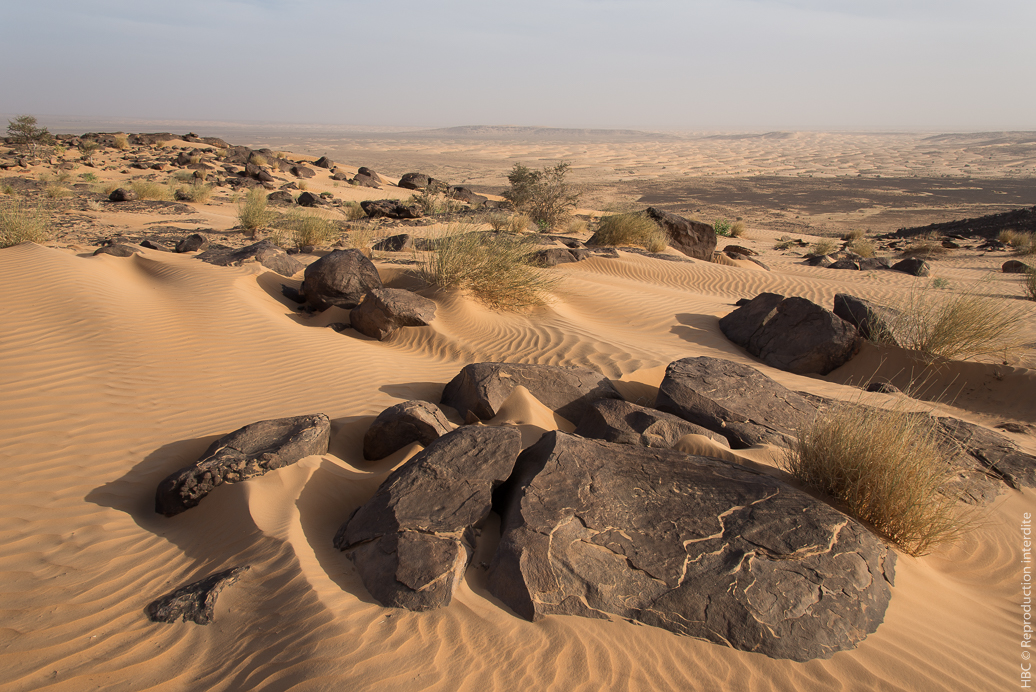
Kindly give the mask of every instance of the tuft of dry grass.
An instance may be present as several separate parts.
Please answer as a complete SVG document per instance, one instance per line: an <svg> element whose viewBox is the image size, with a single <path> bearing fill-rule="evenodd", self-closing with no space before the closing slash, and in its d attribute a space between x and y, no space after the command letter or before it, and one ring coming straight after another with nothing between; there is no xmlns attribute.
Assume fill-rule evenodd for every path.
<svg viewBox="0 0 1036 692"><path fill-rule="evenodd" d="M175 191L174 196L176 200L193 202L194 203L203 203L209 200L213 190L212 185L203 184L198 182L188 184L179 186Z"/></svg>
<svg viewBox="0 0 1036 692"><path fill-rule="evenodd" d="M248 162L260 167L264 167L268 166L268 162L266 158L262 155L253 151L248 158Z"/></svg>
<svg viewBox="0 0 1036 692"><path fill-rule="evenodd" d="M950 251L939 243L928 240L921 240L911 244L900 252L901 258L919 257L926 259L939 255L945 255Z"/></svg>
<svg viewBox="0 0 1036 692"><path fill-rule="evenodd" d="M500 310L519 311L545 304L549 301L551 289L556 285L557 277L542 269L530 265L527 260L535 247L529 238L516 234L478 232L474 224L450 224L436 240L435 247L420 270L420 275L431 284L442 289L465 291L490 308Z"/></svg>
<svg viewBox="0 0 1036 692"><path fill-rule="evenodd" d="M242 226L253 233L265 227L270 223L272 215L268 209L267 196L265 190L259 186L249 190L239 205L238 218Z"/></svg>
<svg viewBox="0 0 1036 692"><path fill-rule="evenodd" d="M652 252L662 252L668 245L666 232L654 221L643 213L625 213L605 217L601 219L594 237L594 242L601 245L612 246L634 246L643 247Z"/></svg>
<svg viewBox="0 0 1036 692"><path fill-rule="evenodd" d="M861 237L853 239L847 244L846 249L864 258L870 258L875 256L876 248L876 244L871 240Z"/></svg>
<svg viewBox="0 0 1036 692"><path fill-rule="evenodd" d="M817 257L830 254L838 249L838 245L834 240L825 238L818 241L811 245L807 254L809 256Z"/></svg>
<svg viewBox="0 0 1036 692"><path fill-rule="evenodd" d="M1023 276L1023 286L1025 290L1027 298L1032 301L1036 301L1036 271L1027 271Z"/></svg>
<svg viewBox="0 0 1036 692"><path fill-rule="evenodd" d="M7 200L0 203L0 248L10 247L25 242L43 242L49 239L49 233L47 229L49 221L49 216L42 203L32 206L21 200Z"/></svg>
<svg viewBox="0 0 1036 692"><path fill-rule="evenodd" d="M290 241L296 249L301 250L306 247L316 247L330 243L339 237L340 230L332 221L316 212L307 212L297 209L292 209L274 224L276 228L287 231Z"/></svg>
<svg viewBox="0 0 1036 692"><path fill-rule="evenodd" d="M730 237L737 238L744 236L746 229L744 222L740 220L735 220L731 225L729 229L729 233Z"/></svg>
<svg viewBox="0 0 1036 692"><path fill-rule="evenodd" d="M872 525L878 533L892 541L909 554L917 556L931 552L937 545L958 539L968 528L972 520L971 511L948 491L953 474L940 443L935 421L923 414L844 403L820 413L779 463L784 469L812 488L843 501L851 515Z"/></svg>
<svg viewBox="0 0 1036 692"><path fill-rule="evenodd" d="M113 141L113 145L115 149L120 150L125 150L129 148L129 143L128 136L124 134L119 134L114 136Z"/></svg>
<svg viewBox="0 0 1036 692"><path fill-rule="evenodd" d="M859 240L864 237L864 231L857 229L853 229L842 235L841 240L845 242L851 242Z"/></svg>
<svg viewBox="0 0 1036 692"><path fill-rule="evenodd" d="M564 230L567 235L578 235L587 231L587 221L580 219L572 219L567 225Z"/></svg>
<svg viewBox="0 0 1036 692"><path fill-rule="evenodd" d="M352 221L368 218L366 214L358 202L352 201L347 201L342 204L341 209L347 220Z"/></svg>
<svg viewBox="0 0 1036 692"><path fill-rule="evenodd" d="M1000 242L1015 248L1032 243L1032 234L1012 229L1004 229L999 232L997 239Z"/></svg>
<svg viewBox="0 0 1036 692"><path fill-rule="evenodd" d="M172 196L169 188L165 185L157 182L144 180L135 180L130 183L131 187L136 193L139 200L169 200Z"/></svg>

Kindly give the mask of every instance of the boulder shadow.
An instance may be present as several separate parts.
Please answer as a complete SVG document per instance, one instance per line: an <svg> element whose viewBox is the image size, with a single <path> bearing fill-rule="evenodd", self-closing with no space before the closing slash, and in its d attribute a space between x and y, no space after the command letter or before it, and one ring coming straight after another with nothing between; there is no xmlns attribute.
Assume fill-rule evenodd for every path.
<svg viewBox="0 0 1036 692"><path fill-rule="evenodd" d="M727 339L718 328L718 318L713 315L684 313L679 313L674 316L679 324L672 327L669 331L685 341L718 350L730 350L731 347L739 348Z"/></svg>

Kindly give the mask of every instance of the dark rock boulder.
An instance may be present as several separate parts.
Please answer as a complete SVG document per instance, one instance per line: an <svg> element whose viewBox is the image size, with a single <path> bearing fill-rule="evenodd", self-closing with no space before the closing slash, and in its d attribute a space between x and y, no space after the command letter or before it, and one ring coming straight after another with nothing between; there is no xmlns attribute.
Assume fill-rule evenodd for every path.
<svg viewBox="0 0 1036 692"><path fill-rule="evenodd" d="M371 596L385 606L423 611L448 606L470 560L474 542L473 530L484 522L492 508L493 490L509 477L521 448L521 434L516 428L468 426L442 436L390 475L370 500L356 511L335 536L334 546L347 552Z"/></svg>
<svg viewBox="0 0 1036 692"><path fill-rule="evenodd" d="M416 441L426 447L432 442L451 431L453 427L439 408L430 402L415 400L411 400L387 408L378 416L365 433L363 445L363 455L366 460L380 460Z"/></svg>
<svg viewBox="0 0 1036 692"><path fill-rule="evenodd" d="M403 289L383 288L370 290L359 305L350 311L350 321L353 328L365 335L382 341L398 328L410 326L425 326L434 319L436 308L434 301Z"/></svg>
<svg viewBox="0 0 1036 692"><path fill-rule="evenodd" d="M495 417L499 408L518 385L524 386L539 402L573 423L580 420L592 402L598 399L622 399L610 381L598 372L589 369L547 365L508 363L474 363L464 367L457 376L446 385L440 403L453 407L467 420L472 416L480 420L488 420Z"/></svg>
<svg viewBox="0 0 1036 692"><path fill-rule="evenodd" d="M308 207L325 206L328 202L324 198L309 191L304 191L299 196L296 201L297 204L301 206Z"/></svg>
<svg viewBox="0 0 1036 692"><path fill-rule="evenodd" d="M736 245L728 245L723 248L722 252L728 255L734 255L755 256L759 254L758 252L742 246Z"/></svg>
<svg viewBox="0 0 1036 692"><path fill-rule="evenodd" d="M398 234L384 239L373 245L372 249L376 251L397 252L414 249L415 247L415 238L409 234Z"/></svg>
<svg viewBox="0 0 1036 692"><path fill-rule="evenodd" d="M289 172L293 175L299 178L311 178L316 175L315 171L312 169L302 165L294 165L290 167Z"/></svg>
<svg viewBox="0 0 1036 692"><path fill-rule="evenodd" d="M733 449L745 448L762 443L786 445L795 440L800 430L813 419L819 407L799 394L785 388L750 366L709 357L679 359L669 365L658 392L655 407L725 436Z"/></svg>
<svg viewBox="0 0 1036 692"><path fill-rule="evenodd" d="M891 344L896 344L891 327L895 322L899 314L896 310L875 304L871 302L848 294L841 293L834 296L834 314L855 327L863 338L880 343Z"/></svg>
<svg viewBox="0 0 1036 692"><path fill-rule="evenodd" d="M908 258L894 264L891 268L892 270L916 276L930 276L930 266L927 261L919 258Z"/></svg>
<svg viewBox="0 0 1036 692"><path fill-rule="evenodd" d="M134 190L125 188L118 188L110 193L109 198L110 202L121 202L134 201L138 199L137 193Z"/></svg>
<svg viewBox="0 0 1036 692"><path fill-rule="evenodd" d="M545 267L552 267L562 264L578 262L588 258L592 255L588 249L572 249L565 247L555 247L535 251L529 258L530 263L536 264Z"/></svg>
<svg viewBox="0 0 1036 692"><path fill-rule="evenodd" d="M501 500L504 531L488 575L488 590L521 616L533 621L551 613L597 618L619 617L739 649L802 662L854 647L881 624L891 595L895 554L861 525L822 502L771 477L716 460L669 451L612 444L551 431L519 457L510 489Z"/></svg>
<svg viewBox="0 0 1036 692"><path fill-rule="evenodd" d="M289 255L282 249L264 240L237 250L233 250L228 248L210 249L198 255L197 259L220 266L239 266L245 263L254 261L275 272L284 276L293 276L304 268L303 264Z"/></svg>
<svg viewBox="0 0 1036 692"><path fill-rule="evenodd" d="M1018 260L1009 260L1002 264L1002 273L1016 273L1021 274L1036 271L1034 268Z"/></svg>
<svg viewBox="0 0 1036 692"><path fill-rule="evenodd" d="M420 173L412 172L403 175L397 185L400 188L416 190L422 190L427 188L430 184L432 179L428 176Z"/></svg>
<svg viewBox="0 0 1036 692"><path fill-rule="evenodd" d="M671 448L682 436L690 434L705 436L725 446L729 446L726 437L674 415L620 400L612 399L602 399L593 402L581 419L575 431L575 435L602 440L607 442L657 448Z"/></svg>
<svg viewBox="0 0 1036 692"><path fill-rule="evenodd" d="M295 200L291 193L286 190L277 190L267 195L267 201L276 204L286 204L290 205L295 203Z"/></svg>
<svg viewBox="0 0 1036 692"><path fill-rule="evenodd" d="M368 167L362 166L357 169L357 175L370 177L371 178L380 184L386 183L385 179L373 170Z"/></svg>
<svg viewBox="0 0 1036 692"><path fill-rule="evenodd" d="M272 175L263 168L252 163L246 163L244 173L245 176L254 180L261 182L272 182L274 179Z"/></svg>
<svg viewBox="0 0 1036 692"><path fill-rule="evenodd" d="M183 253L199 251L205 251L209 246L209 241L207 237L198 233L194 233L179 241L175 248L175 253Z"/></svg>
<svg viewBox="0 0 1036 692"><path fill-rule="evenodd" d="M332 306L350 309L359 304L369 290L383 288L379 274L371 261L360 251L355 248L345 250L335 250L305 268L304 279L301 290L310 306L318 310L324 310Z"/></svg>
<svg viewBox="0 0 1036 692"><path fill-rule="evenodd" d="M750 302L720 319L719 326L728 339L742 347L767 365L798 374L814 373L824 375L846 363L859 351L860 339L856 329L833 313L804 298L796 297L784 298L775 294L763 293Z"/></svg>
<svg viewBox="0 0 1036 692"><path fill-rule="evenodd" d="M717 237L713 228L707 224L689 219L652 207L646 210L647 215L657 222L666 232L671 246L690 257L710 262L717 243Z"/></svg>
<svg viewBox="0 0 1036 692"><path fill-rule="evenodd" d="M447 193L450 198L467 203L473 206L487 202L488 198L474 192L468 188L461 186L452 186L448 189Z"/></svg>
<svg viewBox="0 0 1036 692"><path fill-rule="evenodd" d="M217 598L224 588L236 582L242 573L248 570L249 566L245 565L216 573L180 588L150 603L146 608L148 619L153 622L175 623L179 620L185 622L189 620L201 625L206 625L213 621Z"/></svg>
<svg viewBox="0 0 1036 692"><path fill-rule="evenodd" d="M173 250L161 242L148 239L141 241L140 246L149 249L151 249L163 252L172 252Z"/></svg>
<svg viewBox="0 0 1036 692"><path fill-rule="evenodd" d="M336 168L336 163L324 155L314 162L314 166L330 170Z"/></svg>
<svg viewBox="0 0 1036 692"><path fill-rule="evenodd" d="M888 259L883 257L874 257L870 258L864 258L857 260L860 270L881 270L890 269L890 264Z"/></svg>
<svg viewBox="0 0 1036 692"><path fill-rule="evenodd" d="M111 255L117 257L129 257L141 252L140 247L119 243L113 243L101 247L94 251L93 255Z"/></svg>
<svg viewBox="0 0 1036 692"><path fill-rule="evenodd" d="M881 381L874 381L869 383L868 383L864 389L868 392L891 394L900 392L900 390L889 382Z"/></svg>
<svg viewBox="0 0 1036 692"><path fill-rule="evenodd" d="M350 174L344 170L338 169L331 175L331 180L336 181L350 181Z"/></svg>
<svg viewBox="0 0 1036 692"><path fill-rule="evenodd" d="M852 259L844 258L832 262L827 268L835 270L860 270L861 268L858 262Z"/></svg>
<svg viewBox="0 0 1036 692"><path fill-rule="evenodd" d="M325 414L310 415L262 421L245 426L216 440L197 462L170 475L159 484L156 493L156 512L171 517L199 504L201 500L221 484L239 482L294 463L307 456L327 453L330 434L330 422Z"/></svg>
<svg viewBox="0 0 1036 692"><path fill-rule="evenodd" d="M830 268L836 261L827 255L817 255L815 256L810 256L805 259L806 263L811 266L823 268Z"/></svg>
<svg viewBox="0 0 1036 692"><path fill-rule="evenodd" d="M359 203L364 212L371 218L376 218L383 217L397 219L411 219L420 218L424 216L423 212L418 205L406 205L396 200L366 200Z"/></svg>
<svg viewBox="0 0 1036 692"><path fill-rule="evenodd" d="M973 459L990 475L1013 489L1036 487L1036 457L1023 452L1011 441L1002 435L983 427L950 417L939 417L937 421L942 431L965 453Z"/></svg>
<svg viewBox="0 0 1036 692"><path fill-rule="evenodd" d="M351 183L364 187L376 189L380 189L381 187L377 180L369 176L358 174L352 178Z"/></svg>

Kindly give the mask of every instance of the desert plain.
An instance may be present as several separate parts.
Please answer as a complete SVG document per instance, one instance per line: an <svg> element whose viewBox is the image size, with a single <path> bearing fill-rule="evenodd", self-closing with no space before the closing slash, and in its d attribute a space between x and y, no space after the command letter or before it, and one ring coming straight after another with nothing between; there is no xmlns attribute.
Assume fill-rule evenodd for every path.
<svg viewBox="0 0 1036 692"><path fill-rule="evenodd" d="M1036 512L1033 488L1004 488L966 535L919 558L900 552L883 622L852 649L802 662L766 656L624 620L551 615L530 623L489 592L486 572L500 537L500 516L490 513L450 605L423 613L382 606L369 594L351 561L332 544L337 531L393 471L422 451L415 442L376 462L363 459L363 437L374 418L388 406L415 399L438 403L446 384L468 363L495 362L573 366L597 370L631 403L653 402L669 363L702 355L751 366L794 392L882 406L904 405L961 419L1002 435L1025 454L1036 452L1036 303L1025 299L1021 276L1000 271L1013 253L965 235L929 259L931 274L925 278L888 270L842 271L805 263L808 246L858 230L877 243L878 254L895 258L899 249L878 237L898 230L1036 206L1036 133L814 133L706 134L555 130L544 128L466 128L413 132L198 126L198 136L139 137L140 128L102 136L87 166L75 144L0 171L2 197L47 207L47 239L0 249L0 464L4 479L0 496L0 690L353 689L432 690L1002 690L1022 687L1028 651L1023 645L1024 517ZM582 243L602 216L654 207L705 221L741 220L743 236L716 240L749 248L756 259L689 260L674 249L649 254L625 249L541 270L557 277L547 305L520 311L493 310L461 291L436 291L417 276L424 253L372 249L381 240L402 233L431 238L453 223L486 224L477 210L410 220L366 220L355 212L360 201L412 197L394 182L416 170L499 202L515 162L536 168L570 162L570 182L582 192L574 215L589 225L549 230ZM926 362L903 349L866 343L851 361L825 375L798 375L766 365L726 338L717 323L741 300L766 292L805 298L828 308L840 292L890 306L921 293L936 303L975 290L1021 314L1011 348L965 361ZM376 340L348 328L348 310L305 311L288 295L302 285L303 272L283 276L254 260L221 267L169 249L191 234L202 233L213 247L241 248L272 232L243 230L238 214L245 190L216 158L223 146L206 138L274 153L311 171L305 177L271 166L270 191L326 193L318 213L341 229L337 237L290 255L305 266L340 246L366 250L386 286L410 289L435 302L435 319ZM197 460L214 440L251 422L318 413L332 421L329 451L248 480L218 487L198 506L170 518L155 512L155 489L165 476ZM250 568L220 594L211 624L150 622L144 608L164 593L241 564ZM526 447L550 430L572 431L575 425L520 388L485 425L518 427ZM725 451L700 440L683 440L684 451L731 460L795 485L777 464L782 449L769 444ZM112 203L107 194L134 181L168 185L167 197ZM190 181L195 170L213 187L205 201L174 200L171 190ZM362 165L380 174L377 188L348 184ZM913 394L862 392L876 378ZM112 244L136 246L126 257L94 252ZM322 156L333 160L342 178L314 164ZM465 418L444 406L453 426ZM145 239L167 250L139 247Z"/></svg>

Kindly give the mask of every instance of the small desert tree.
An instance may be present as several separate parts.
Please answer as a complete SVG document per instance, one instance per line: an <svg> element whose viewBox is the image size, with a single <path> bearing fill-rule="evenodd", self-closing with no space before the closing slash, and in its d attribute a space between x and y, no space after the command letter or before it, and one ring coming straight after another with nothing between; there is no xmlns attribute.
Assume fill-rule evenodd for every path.
<svg viewBox="0 0 1036 692"><path fill-rule="evenodd" d="M9 143L27 152L31 157L35 158L40 148L51 145L54 139L47 129L38 127L36 118L28 115L21 115L10 121L7 130Z"/></svg>
<svg viewBox="0 0 1036 692"><path fill-rule="evenodd" d="M508 176L511 187L504 193L504 197L511 201L517 211L528 214L537 225L543 230L555 228L568 218L579 199L579 193L565 180L570 166L567 162L561 162L553 166L544 167L541 171L535 171L517 162Z"/></svg>

